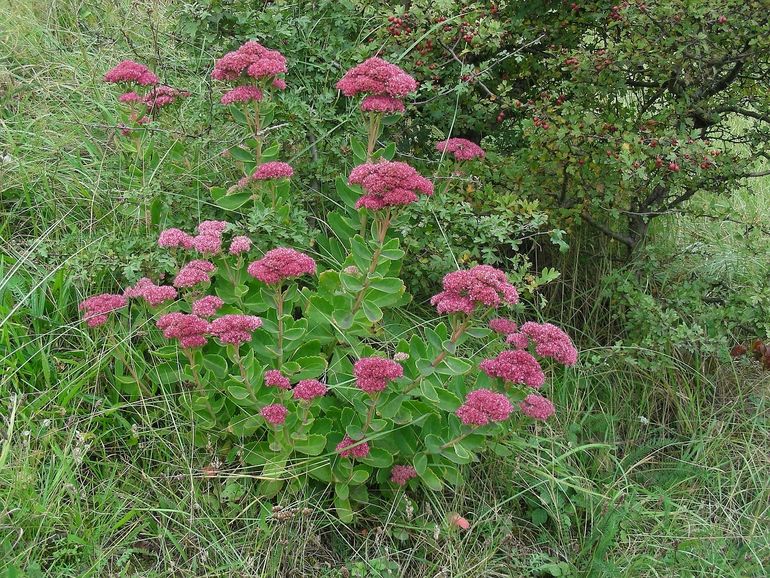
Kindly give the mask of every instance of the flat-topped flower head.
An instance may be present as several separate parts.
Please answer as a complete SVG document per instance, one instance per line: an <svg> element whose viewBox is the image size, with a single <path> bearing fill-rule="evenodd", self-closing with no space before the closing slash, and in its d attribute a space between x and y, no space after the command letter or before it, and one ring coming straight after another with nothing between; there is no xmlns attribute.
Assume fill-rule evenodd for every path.
<svg viewBox="0 0 770 578"><path fill-rule="evenodd" d="M478 367L491 377L499 378L509 383L516 384L522 384L534 388L540 388L545 381L545 375L538 361L529 352L522 350L502 351L496 358L483 360Z"/></svg>
<svg viewBox="0 0 770 578"><path fill-rule="evenodd" d="M104 81L110 83L128 83L146 86L157 84L158 80L157 76L149 70L150 69L146 66L130 60L124 60L107 72L104 76Z"/></svg>
<svg viewBox="0 0 770 578"><path fill-rule="evenodd" d="M274 370L267 370L264 375L264 384L269 387L275 387L280 389L289 390L291 387L290 380L286 377L278 370L272 369Z"/></svg>
<svg viewBox="0 0 770 578"><path fill-rule="evenodd" d="M201 222L197 227L198 234L217 236L221 235L227 228L231 224L225 221L208 220Z"/></svg>
<svg viewBox="0 0 770 578"><path fill-rule="evenodd" d="M379 392L384 390L390 382L403 376L403 369L401 365L394 361L388 359L377 357L368 357L357 360L354 365L354 373L356 380L356 386L363 391L370 394Z"/></svg>
<svg viewBox="0 0 770 578"><path fill-rule="evenodd" d="M435 147L438 151L450 154L458 161L470 160L476 158L483 158L485 155L485 151L475 143L466 139L460 138L451 138L446 140L437 142Z"/></svg>
<svg viewBox="0 0 770 578"><path fill-rule="evenodd" d="M367 442L359 442L351 438L347 435L345 435L342 441L336 446L336 450L340 455L341 457L352 458L363 458L368 456L370 449Z"/></svg>
<svg viewBox="0 0 770 578"><path fill-rule="evenodd" d="M272 86L277 89L282 91L286 89L287 85L284 79L280 78L275 78L272 82Z"/></svg>
<svg viewBox="0 0 770 578"><path fill-rule="evenodd" d="M257 79L270 78L286 72L287 70L285 57L279 52L265 47L255 41L248 41L236 50L228 53L215 62L211 77L217 80L236 80L244 74Z"/></svg>
<svg viewBox="0 0 770 578"><path fill-rule="evenodd" d="M328 390L327 386L319 381L314 379L307 379L299 382L292 391L293 397L298 400L309 402L326 394Z"/></svg>
<svg viewBox="0 0 770 578"><path fill-rule="evenodd" d="M477 306L497 308L504 303L511 305L517 304L519 298L517 290L508 280L504 272L488 265L479 265L467 270L456 271L446 275L443 280L443 287L444 291L432 297L431 304L436 306L438 313L452 313L463 312L471 315Z"/></svg>
<svg viewBox="0 0 770 578"><path fill-rule="evenodd" d="M215 255L219 253L222 247L222 239L220 235L199 234L192 238L192 247L197 251L206 255Z"/></svg>
<svg viewBox="0 0 770 578"><path fill-rule="evenodd" d="M210 274L215 270L215 266L211 262L203 260L193 260L183 266L177 274L174 280L173 285L178 288L189 288L201 283L206 283L210 281Z"/></svg>
<svg viewBox="0 0 770 578"><path fill-rule="evenodd" d="M521 328L521 332L531 338L535 343L535 350L537 354L543 357L550 357L558 362L567 366L571 366L577 364L578 352L568 334L558 327L550 323L544 323L526 322Z"/></svg>
<svg viewBox="0 0 770 578"><path fill-rule="evenodd" d="M97 327L102 325L108 320L108 316L111 312L122 308L126 306L128 301L126 297L122 295L104 293L90 297L83 301L79 305L79 310L84 311L83 319L89 327Z"/></svg>
<svg viewBox="0 0 770 578"><path fill-rule="evenodd" d="M229 254L234 255L239 255L245 253L249 251L251 247L251 241L248 237L244 236L235 236L232 240L228 250Z"/></svg>
<svg viewBox="0 0 770 578"><path fill-rule="evenodd" d="M298 251L288 248L277 248L267 252L261 259L251 263L247 270L251 276L267 284L278 284L288 279L299 277L306 274L316 274L316 263L312 258Z"/></svg>
<svg viewBox="0 0 770 578"><path fill-rule="evenodd" d="M372 95L364 98L360 106L361 111L368 112L374 112L390 114L395 113L401 113L405 111L405 107L402 101L397 98L386 96Z"/></svg>
<svg viewBox="0 0 770 578"><path fill-rule="evenodd" d="M243 85L234 88L226 92L221 98L221 104L226 105L236 103L259 102L263 100L263 94L261 90L255 86Z"/></svg>
<svg viewBox="0 0 770 578"><path fill-rule="evenodd" d="M499 334L504 335L509 335L517 331L518 327L515 321L510 319L500 318L496 318L490 320L488 324L489 328L493 331Z"/></svg>
<svg viewBox="0 0 770 578"><path fill-rule="evenodd" d="M260 165L251 176L252 180L268 180L284 178L290 178L294 172L290 164L278 161L271 161Z"/></svg>
<svg viewBox="0 0 770 578"><path fill-rule="evenodd" d="M135 285L124 290L124 296L130 298L143 298L152 306L156 306L168 301L174 300L177 296L178 292L174 287L165 285L161 286L155 284L148 278L141 278Z"/></svg>
<svg viewBox="0 0 770 578"><path fill-rule="evenodd" d="M191 249L193 246L193 237L177 228L170 228L161 232L158 239L158 246L166 248L178 248Z"/></svg>
<svg viewBox="0 0 770 578"><path fill-rule="evenodd" d="M171 339L177 339L181 348L188 349L202 347L207 343L206 336L210 328L209 322L196 315L186 314L178 312L174 312L162 316L157 320L156 325L163 333L164 337Z"/></svg>
<svg viewBox="0 0 770 578"><path fill-rule="evenodd" d="M223 343L238 345L251 341L253 332L262 326L262 321L258 316L235 314L228 314L217 318L212 321L210 330L211 334L215 336Z"/></svg>
<svg viewBox="0 0 770 578"><path fill-rule="evenodd" d="M142 97L135 92L131 91L123 94L119 96L119 102L124 103L137 103L142 101Z"/></svg>
<svg viewBox="0 0 770 578"><path fill-rule="evenodd" d="M384 161L375 163L365 163L354 168L349 177L349 183L360 185L365 192L356 203L356 208L366 208L372 210L378 210L388 207L404 206L416 202L419 194L431 196L434 190L432 182L418 173L414 168L403 162Z"/></svg>
<svg viewBox="0 0 770 578"><path fill-rule="evenodd" d="M407 465L394 465L391 471L390 481L398 485L403 486L411 479L417 477L417 473L414 467Z"/></svg>
<svg viewBox="0 0 770 578"><path fill-rule="evenodd" d="M546 398L537 394L529 394L519 405L522 412L526 415L534 419L543 421L555 414L555 408L552 402Z"/></svg>
<svg viewBox="0 0 770 578"><path fill-rule="evenodd" d="M147 92L142 100L150 112L167 106L173 103L179 98L189 96L189 93L166 85L160 85L154 87Z"/></svg>
<svg viewBox="0 0 770 578"><path fill-rule="evenodd" d="M397 66L377 57L372 57L347 71L343 77L336 86L343 94L350 97L359 94L364 94L395 97L404 97L418 88L415 79Z"/></svg>
<svg viewBox="0 0 770 578"><path fill-rule="evenodd" d="M506 420L510 415L514 409L509 399L503 394L482 388L471 392L467 395L464 403L456 410L456 414L465 425L481 426L486 425L491 422L498 422Z"/></svg>
<svg viewBox="0 0 770 578"><path fill-rule="evenodd" d="M260 415L270 424L276 426L284 423L288 414L288 409L281 404L272 404L264 407L260 410Z"/></svg>
<svg viewBox="0 0 770 578"><path fill-rule="evenodd" d="M192 305L192 313L204 318L212 317L223 306L224 302L220 297L209 295L195 301Z"/></svg>

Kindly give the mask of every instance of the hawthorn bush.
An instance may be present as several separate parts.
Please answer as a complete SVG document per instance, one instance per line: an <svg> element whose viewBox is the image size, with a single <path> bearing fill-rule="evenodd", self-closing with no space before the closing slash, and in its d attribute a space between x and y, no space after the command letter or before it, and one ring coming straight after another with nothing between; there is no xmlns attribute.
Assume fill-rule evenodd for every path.
<svg viewBox="0 0 770 578"><path fill-rule="evenodd" d="M446 201L452 181L439 189L406 162L394 161L395 144L378 145L383 127L393 123L404 109L403 99L416 90L416 81L396 65L372 57L349 70L336 85L345 96L357 98L367 134L366 143L352 142L352 153L359 162L347 179L337 179L338 208L327 216L328 239L318 239L318 260L293 248L277 247L255 259L252 241L234 224L219 220L201 221L194 234L175 227L161 231L158 242L179 265L171 286L146 277L120 294L98 294L79 304L88 325L104 332L118 356L117 382L125 395L140 396L177 384L189 384L191 393L180 397L189 412L195 442L202 447L214 447L226 459L261 468L260 494L271 497L280 491L300 492L310 480L333 486L337 513L342 520L352 520L355 510L369 502L367 488L375 484L387 492L420 485L435 490L462 483L461 465L472 463L486 447L508 452L496 440L524 429L529 419L545 420L556 411L552 402L537 392L547 381L541 362L569 365L577 363L577 351L566 333L552 324L529 322L519 325L496 311L519 304L519 292L502 271L486 264L448 273L431 301L441 319L425 328L404 327L397 312L411 301L400 275L404 254L396 231L410 205ZM277 160L280 146L264 143L275 111L274 95L285 88L286 58L280 53L251 40L216 61L211 77L230 85L220 100L253 134L240 153L246 173L235 185L211 191L218 205L232 210L250 203L279 213L291 204L292 165ZM122 344L123 323L116 313L130 306L128 316L136 327L150 323L175 344L141 350L150 363L138 364ZM453 159L453 171L486 155L473 141L454 138L437 143L438 152ZM117 81L130 85L143 82L135 75L122 75ZM140 64L123 62L117 69L139 70Z"/></svg>

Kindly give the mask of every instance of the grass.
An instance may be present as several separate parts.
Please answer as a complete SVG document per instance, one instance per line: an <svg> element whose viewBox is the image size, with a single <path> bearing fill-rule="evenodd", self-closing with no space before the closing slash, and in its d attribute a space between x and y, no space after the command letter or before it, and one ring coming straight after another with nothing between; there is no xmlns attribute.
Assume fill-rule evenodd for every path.
<svg viewBox="0 0 770 578"><path fill-rule="evenodd" d="M524 438L511 437L481 463L468 467L468 484L439 493L412 494L393 500L371 493L385 517L363 517L351 526L337 521L326 494L308 492L285 502L260 499L256 472L247 466L218 463L215 451L192 447L190 420L174 391L129 401L110 394L104 374L114 360L114 347L86 332L76 320L74 304L95 287L110 287L121 274L113 265L117 255L136 253L135 268L156 259L142 233L142 219L114 201L130 188L121 178L105 125L107 89L97 81L100 73L125 53L121 27L133 46L150 54L154 48L145 31L166 32L146 4L105 3L98 15L85 5L14 3L0 18L0 26L9 33L0 41L1 153L11 158L0 166L1 199L0 320L0 576L307 576L334 577L437 576L450 577L569 576L765 576L770 574L770 413L767 375L746 360L717 367L654 352L655 365L644 366L621 348L584 348L580 367L554 376L555 419ZM751 254L739 225L723 221L681 218L655 232L656 244L688 248L695 238L712 249L686 260L686 268L725 271ZM200 166L216 163L204 151L218 150L230 135L210 134L194 142L194 164L172 179L183 183L169 188L203 211L208 201L197 187ZM579 329L586 341L608 321L608 312L573 289L560 303L565 322L585 303ZM767 179L748 194L735 194L729 209L760 224L769 223ZM458 533L448 521L454 512L468 517L472 530ZM163 57L185 69L176 54ZM104 46L97 34L117 40ZM88 151L92 139L104 146Z"/></svg>

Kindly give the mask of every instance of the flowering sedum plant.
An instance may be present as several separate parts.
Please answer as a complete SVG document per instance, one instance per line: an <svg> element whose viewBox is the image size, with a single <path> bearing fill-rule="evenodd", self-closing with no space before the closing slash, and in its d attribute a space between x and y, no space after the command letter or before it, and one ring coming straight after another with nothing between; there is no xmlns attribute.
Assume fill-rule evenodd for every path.
<svg viewBox="0 0 770 578"><path fill-rule="evenodd" d="M437 489L462 482L462 465L474 462L488 445L534 421L548 419L556 410L545 394L549 364L575 365L578 353L567 334L551 324L527 322L520 326L503 313L519 303L519 294L504 272L484 264L446 274L441 291L430 300L437 320L428 327L396 331L394 311L411 301L398 274L404 257L399 238L391 234L392 226L413 203L432 202L433 183L409 164L392 160L392 145L377 149L383 116L398 108L393 102L381 108L371 98L403 99L414 87L411 77L393 65L372 58L348 72L337 86L345 95L365 95L361 107L369 136L368 146L353 149L359 163L346 179L338 179L339 209L328 216L329 238L315 257L286 246L259 252L234 222L204 221L194 231L162 230L157 242L178 260L179 270L169 286L145 278L119 295L97 295L80 304L90 327L109 325L120 312L145 309L168 344L151 353L157 360L181 360L181 370L168 371L172 364L165 362L163 386L176 382L190 385L191 395L182 396L193 419L196 443L216 446L228 459L260 468L261 492L267 496L298 490L309 481L332 486L339 518L350 521L356 509L368 502L369 487L393 493L405 487ZM262 92L286 67L279 55L252 42L217 62L214 78L246 82L230 90L228 101L240 102L231 92ZM289 177L287 168L277 162L259 165L250 179ZM443 143L462 157L479 158L480 152L467 143ZM255 197L255 202L279 203L282 199ZM159 383L137 383L143 392ZM132 371L136 381L153 380ZM472 352L485 351L484 359Z"/></svg>

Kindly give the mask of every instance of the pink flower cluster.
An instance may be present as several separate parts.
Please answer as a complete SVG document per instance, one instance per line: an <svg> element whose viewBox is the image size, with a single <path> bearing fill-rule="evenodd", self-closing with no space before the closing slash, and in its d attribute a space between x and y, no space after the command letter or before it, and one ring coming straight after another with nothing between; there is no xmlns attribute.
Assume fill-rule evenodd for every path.
<svg viewBox="0 0 770 578"><path fill-rule="evenodd" d="M189 92L179 90L169 86L162 85L154 87L147 92L141 101L147 106L148 113L174 103L176 99L189 96Z"/></svg>
<svg viewBox="0 0 770 578"><path fill-rule="evenodd" d="M484 388L469 392L464 403L456 410L456 414L465 425L483 426L493 421L499 422L507 419L513 411L513 406L507 396Z"/></svg>
<svg viewBox="0 0 770 578"><path fill-rule="evenodd" d="M263 100L263 94L261 90L255 86L245 85L238 86L226 92L221 98L221 103L224 105L228 105L234 103L259 102Z"/></svg>
<svg viewBox="0 0 770 578"><path fill-rule="evenodd" d="M238 345L245 343L251 340L251 334L257 329L262 326L262 320L258 317L249 315L233 314L228 314L214 319L211 323L210 332L215 336L223 343Z"/></svg>
<svg viewBox="0 0 770 578"><path fill-rule="evenodd" d="M222 248L222 235L229 223L222 221L204 221L199 224L197 228L198 234L194 236L190 235L185 232L175 228L166 229L160 233L158 241L159 246L167 248L176 248L193 249L201 253L208 255L214 255L219 253ZM239 237L239 239L244 239L244 237Z"/></svg>
<svg viewBox="0 0 770 578"><path fill-rule="evenodd" d="M441 152L445 152L450 154L458 161L470 160L476 158L484 158L485 152L481 147L469 140L461 138L451 138L436 143L436 149Z"/></svg>
<svg viewBox="0 0 770 578"><path fill-rule="evenodd" d="M360 106L360 109L365 112L369 112L388 113L386 114L405 112L405 107L402 101L397 98L386 96L372 95L364 98Z"/></svg>
<svg viewBox="0 0 770 578"><path fill-rule="evenodd" d="M354 371L357 387L367 393L371 394L383 391L387 386L389 382L399 378L403 376L403 367L396 362L391 360L378 357L368 357L357 360L354 365Z"/></svg>
<svg viewBox="0 0 770 578"><path fill-rule="evenodd" d="M200 347L204 346L207 341L206 336L210 328L210 324L204 319L195 315L186 314L178 312L173 312L162 316L157 320L156 325L163 333L164 337L171 339L177 339L181 347L185 349Z"/></svg>
<svg viewBox="0 0 770 578"><path fill-rule="evenodd" d="M550 323L544 323L526 322L521 328L520 333L513 333L508 336L508 342L521 349L527 348L529 339L535 342L535 352L542 357L549 357L567 366L576 365L578 357L578 352L568 334L558 327Z"/></svg>
<svg viewBox="0 0 770 578"><path fill-rule="evenodd" d="M375 163L365 163L354 168L349 177L349 184L359 184L365 192L356 203L356 208L363 207L372 210L378 210L388 207L404 206L416 202L419 194L432 195L434 190L431 181L421 176L413 167L403 162L384 161Z"/></svg>
<svg viewBox="0 0 770 578"><path fill-rule="evenodd" d="M351 458L363 458L368 456L370 449L367 442L358 442L347 435L345 435L341 442L336 446L336 450L342 457Z"/></svg>
<svg viewBox="0 0 770 578"><path fill-rule="evenodd" d="M206 318L211 317L222 307L224 303L222 299L212 295L208 295L192 303L192 310L193 314Z"/></svg>
<svg viewBox="0 0 770 578"><path fill-rule="evenodd" d="M269 423L276 426L284 423L288 414L288 409L281 404L272 404L264 407L260 410L260 415Z"/></svg>
<svg viewBox="0 0 770 578"><path fill-rule="evenodd" d="M390 481L398 485L403 486L411 479L417 477L417 473L414 467L407 465L394 465L391 471L391 476Z"/></svg>
<svg viewBox="0 0 770 578"><path fill-rule="evenodd" d="M298 400L309 402L326 394L328 390L327 386L317 380L311 379L307 379L299 382L294 388L292 392L293 397Z"/></svg>
<svg viewBox="0 0 770 578"><path fill-rule="evenodd" d="M336 86L343 94L349 97L364 93L370 95L396 97L402 98L416 90L417 84L414 78L397 66L377 57L372 57L347 71L343 77Z"/></svg>
<svg viewBox="0 0 770 578"><path fill-rule="evenodd" d="M79 310L86 312L83 317L89 327L95 327L103 325L108 319L108 314L113 311L120 309L126 306L128 301L125 296L121 295L111 294L104 293L87 298L79 304Z"/></svg>
<svg viewBox="0 0 770 578"><path fill-rule="evenodd" d="M251 247L251 241L248 237L244 236L237 236L232 239L229 249L229 253L232 255L239 255L245 253L249 251Z"/></svg>
<svg viewBox="0 0 770 578"><path fill-rule="evenodd" d="M284 178L290 178L294 172L290 164L278 161L271 161L260 165L251 176L251 180L268 180Z"/></svg>
<svg viewBox="0 0 770 578"><path fill-rule="evenodd" d="M187 288L192 287L200 283L206 283L210 281L210 274L215 270L215 266L211 262L203 260L192 260L179 270L174 280L173 285L178 288Z"/></svg>
<svg viewBox="0 0 770 578"><path fill-rule="evenodd" d="M287 390L291 389L291 385L290 380L279 371L280 370L267 370L264 375L264 384L269 387L275 387L281 389Z"/></svg>
<svg viewBox="0 0 770 578"><path fill-rule="evenodd" d="M132 287L127 288L122 295L128 298L143 298L152 306L157 306L164 302L174 300L177 296L177 290L171 286L159 286L155 284L148 278L142 278Z"/></svg>
<svg viewBox="0 0 770 578"><path fill-rule="evenodd" d="M307 274L316 274L316 263L312 258L291 248L277 248L267 252L261 259L251 263L247 270L251 276L267 284L279 284L288 279L297 277Z"/></svg>
<svg viewBox="0 0 770 578"><path fill-rule="evenodd" d="M216 80L236 80L244 73L250 77L258 79L274 77L287 71L285 58L280 52L266 48L255 41L248 41L236 50L228 53L216 61L211 76Z"/></svg>
<svg viewBox="0 0 770 578"><path fill-rule="evenodd" d="M539 388L545 383L545 375L539 363L529 352L521 350L502 351L496 358L483 360L480 364L479 368L491 377L501 378L506 382L525 385L534 388Z"/></svg>
<svg viewBox="0 0 770 578"><path fill-rule="evenodd" d="M134 83L145 86L157 84L158 80L157 76L150 71L148 67L130 60L126 60L121 62L104 75L104 81L110 83Z"/></svg>
<svg viewBox="0 0 770 578"><path fill-rule="evenodd" d="M189 249L193 248L193 237L177 228L170 228L161 232L158 239L158 246L166 248L180 248Z"/></svg>
<svg viewBox="0 0 770 578"><path fill-rule="evenodd" d="M503 318L496 318L490 320L488 324L490 329L495 332L499 334L505 335L509 335L517 331L518 327L516 323L512 320Z"/></svg>
<svg viewBox="0 0 770 578"><path fill-rule="evenodd" d="M552 402L545 397L535 394L529 394L519 405L522 412L526 415L537 420L545 420L552 416L555 412L555 408Z"/></svg>
<svg viewBox="0 0 770 578"><path fill-rule="evenodd" d="M127 104L132 103L137 103L142 101L142 97L135 92L131 91L123 94L119 97L119 102Z"/></svg>
<svg viewBox="0 0 770 578"><path fill-rule="evenodd" d="M446 275L443 280L443 291L431 298L431 304L436 306L438 313L450 313L463 312L470 315L477 305L496 308L504 302L511 305L517 304L519 298L517 290L508 280L504 272L488 265L479 265L467 270L456 271Z"/></svg>

